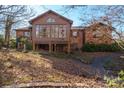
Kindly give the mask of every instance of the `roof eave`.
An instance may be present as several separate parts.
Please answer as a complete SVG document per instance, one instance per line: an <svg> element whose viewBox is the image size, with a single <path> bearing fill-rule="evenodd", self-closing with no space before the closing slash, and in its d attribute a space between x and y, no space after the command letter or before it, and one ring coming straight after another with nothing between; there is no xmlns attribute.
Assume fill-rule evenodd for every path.
<svg viewBox="0 0 124 93"><path fill-rule="evenodd" d="M42 16L45 14L49 13L50 12L54 13L54 14L58 15L69 22L69 23L73 24L73 21L57 13L51 10L48 10L48 11L34 18L29 21L29 22L31 25L33 21Z"/></svg>

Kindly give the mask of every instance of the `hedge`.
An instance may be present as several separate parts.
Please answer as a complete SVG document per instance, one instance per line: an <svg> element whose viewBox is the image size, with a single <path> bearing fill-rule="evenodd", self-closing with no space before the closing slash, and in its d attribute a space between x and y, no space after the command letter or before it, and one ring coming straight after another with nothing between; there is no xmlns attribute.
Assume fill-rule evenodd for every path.
<svg viewBox="0 0 124 93"><path fill-rule="evenodd" d="M91 52L112 52L121 51L120 47L115 43L111 44L91 44L87 43L83 45L82 50L82 51Z"/></svg>

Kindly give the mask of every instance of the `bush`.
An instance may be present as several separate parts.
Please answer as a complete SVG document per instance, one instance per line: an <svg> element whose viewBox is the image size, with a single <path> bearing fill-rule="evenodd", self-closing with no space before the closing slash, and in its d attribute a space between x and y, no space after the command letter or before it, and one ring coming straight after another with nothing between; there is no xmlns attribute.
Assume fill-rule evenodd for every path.
<svg viewBox="0 0 124 93"><path fill-rule="evenodd" d="M17 39L19 39L19 43L20 42L24 44L26 44L28 41L29 40L25 37L23 36Z"/></svg>
<svg viewBox="0 0 124 93"><path fill-rule="evenodd" d="M11 39L10 42L10 48L14 48L12 49L16 48L16 40L15 39Z"/></svg>
<svg viewBox="0 0 124 93"><path fill-rule="evenodd" d="M120 51L120 49L116 43L110 44L91 44L87 43L83 45L85 46L82 47L82 51L91 52L111 52Z"/></svg>
<svg viewBox="0 0 124 93"><path fill-rule="evenodd" d="M28 41L27 40L26 47L27 50L32 50L33 48L32 43Z"/></svg>
<svg viewBox="0 0 124 93"><path fill-rule="evenodd" d="M107 77L103 78L105 79L108 86L109 87L116 87L123 88L124 86L124 70L122 70L118 73L118 77L116 78L111 78Z"/></svg>
<svg viewBox="0 0 124 93"><path fill-rule="evenodd" d="M18 42L22 43L24 45L25 43L26 47L26 50L32 50L33 48L32 44L30 41L29 42L27 37L23 37L23 36L19 38Z"/></svg>

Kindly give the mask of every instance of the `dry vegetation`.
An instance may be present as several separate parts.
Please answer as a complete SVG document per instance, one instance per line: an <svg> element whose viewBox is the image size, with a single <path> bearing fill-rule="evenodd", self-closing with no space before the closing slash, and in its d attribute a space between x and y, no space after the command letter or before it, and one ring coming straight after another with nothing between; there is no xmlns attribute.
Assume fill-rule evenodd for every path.
<svg viewBox="0 0 124 93"><path fill-rule="evenodd" d="M82 87L105 87L104 83L101 81L93 77L95 75L94 69L89 66L82 65L82 63L78 62L76 64L76 61L68 58L69 59L62 59L45 55L40 54L36 52L34 52L24 53L15 51L7 52L2 52L1 50L0 55L0 87L13 84L17 84L35 82L46 82L65 83L71 83L69 84L79 83L83 85ZM92 77L90 77L91 75Z"/></svg>

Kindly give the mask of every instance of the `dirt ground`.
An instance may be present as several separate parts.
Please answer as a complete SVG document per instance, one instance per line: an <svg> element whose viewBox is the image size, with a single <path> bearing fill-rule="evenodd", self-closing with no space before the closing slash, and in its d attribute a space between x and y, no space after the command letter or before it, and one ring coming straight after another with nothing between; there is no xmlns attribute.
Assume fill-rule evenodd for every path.
<svg viewBox="0 0 124 93"><path fill-rule="evenodd" d="M64 59L49 56L40 54L38 53L31 52L25 53L14 51L10 51L12 52L0 52L0 86L4 86L13 84L17 84L35 82L47 82L64 83L68 83L72 84L76 83L80 83L84 86L81 87L106 87L104 82L102 81L104 80L98 80L96 74L97 76L95 69L88 65L86 65L76 60L68 58L62 58Z"/></svg>

